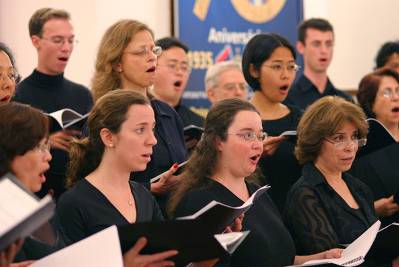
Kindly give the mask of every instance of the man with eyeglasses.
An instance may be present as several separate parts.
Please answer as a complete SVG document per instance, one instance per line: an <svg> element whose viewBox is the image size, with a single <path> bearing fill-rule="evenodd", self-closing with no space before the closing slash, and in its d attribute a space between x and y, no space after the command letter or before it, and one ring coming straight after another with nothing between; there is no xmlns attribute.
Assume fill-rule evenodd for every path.
<svg viewBox="0 0 399 267"><path fill-rule="evenodd" d="M181 98L187 84L191 70L188 61L187 52L188 54L188 47L177 39L172 37L166 37L156 41L156 46L160 46L162 49L162 54L158 57L157 61L156 76L154 84L153 92L156 98L168 104L176 110L182 120L184 127L191 125L202 127L204 122L204 118L192 111L187 107L181 104Z"/></svg>
<svg viewBox="0 0 399 267"><path fill-rule="evenodd" d="M331 62L333 56L334 42L334 37L333 26L327 20L318 18L314 18L303 21L298 28L298 41L296 45L297 51L303 56L304 64L304 70L303 74L292 86L287 98L284 103L296 106L304 110L311 104L320 98L329 95L336 95L353 102L352 97L338 89L334 87L327 74L327 70Z"/></svg>
<svg viewBox="0 0 399 267"><path fill-rule="evenodd" d="M43 8L36 11L29 20L29 32L33 46L37 49L38 61L37 66L31 75L22 81L17 87L15 96L13 100L19 102L29 104L47 113L54 112L61 109L68 108L72 109L81 114L85 114L89 112L93 104L90 91L85 87L69 80L64 77L64 72L73 50L75 44L77 43L71 23L69 13L63 10L59 10L50 8ZM42 196L51 190L56 198L64 191L66 165L68 161L68 155L70 144L72 138L80 135L81 129L69 130L60 130L53 124L50 129L51 133L49 137L51 145L53 158L50 163L51 167L49 171L46 175L48 178L42 189L37 195Z"/></svg>
<svg viewBox="0 0 399 267"><path fill-rule="evenodd" d="M233 61L225 61L223 62L219 62L209 67L206 73L204 81L206 93L208 98L212 105L213 105L222 100L227 99L234 98L238 98L242 100L248 100L248 87L241 69L241 66L237 63Z"/></svg>

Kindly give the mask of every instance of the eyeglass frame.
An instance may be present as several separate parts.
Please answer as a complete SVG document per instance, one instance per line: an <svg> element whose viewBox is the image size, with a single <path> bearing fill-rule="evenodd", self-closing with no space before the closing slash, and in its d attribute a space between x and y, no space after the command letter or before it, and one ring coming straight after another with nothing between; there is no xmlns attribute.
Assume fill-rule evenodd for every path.
<svg viewBox="0 0 399 267"><path fill-rule="evenodd" d="M123 54L127 53L135 56L139 56L141 57L148 56L150 53L151 51L155 56L159 57L162 53L162 51L163 51L161 46L155 46L150 49L146 46L143 46L140 50L134 51L124 51Z"/></svg>
<svg viewBox="0 0 399 267"><path fill-rule="evenodd" d="M248 131L250 132L236 133L227 133L227 135L234 135L238 136L242 138L246 141L251 142L259 141L262 142L267 139L268 135L266 132L263 131L259 132L263 135L261 137L257 134L254 132Z"/></svg>
<svg viewBox="0 0 399 267"><path fill-rule="evenodd" d="M284 64L280 63L273 63L269 64L264 64L261 66L265 66L269 68L273 71L277 73L283 73L284 68L283 67ZM291 67L290 64L288 64L284 66L286 71L289 73L293 74L298 72L299 71L301 67L295 63L291 65L294 67L292 70L288 68ZM275 68L278 67L278 69Z"/></svg>
<svg viewBox="0 0 399 267"><path fill-rule="evenodd" d="M12 81L16 83L19 80L20 76L18 72L17 72L15 68L12 68L13 72L3 76L3 72L0 72L0 80L5 80L5 76L6 77ZM10 74L12 74L12 77L10 77Z"/></svg>
<svg viewBox="0 0 399 267"><path fill-rule="evenodd" d="M179 70L186 74L191 72L191 66L187 63L180 63L168 62L170 63L162 64L157 64L157 68L159 66L167 67L170 71L178 72ZM185 71L184 69L185 67L186 69ZM182 67L183 65L183 68Z"/></svg>
<svg viewBox="0 0 399 267"><path fill-rule="evenodd" d="M50 42L59 47L61 47L66 43L67 43L72 46L74 46L78 44L80 42L74 37L67 38L65 37L58 36L54 36L49 38L45 37L39 37L39 38Z"/></svg>
<svg viewBox="0 0 399 267"><path fill-rule="evenodd" d="M343 141L339 141L337 142L329 139L325 137L323 139L332 144L333 144L336 149L342 150L348 147L350 143L351 147L352 146L356 145L358 148L365 146L367 143L367 138L357 138Z"/></svg>
<svg viewBox="0 0 399 267"><path fill-rule="evenodd" d="M35 149L44 154L47 152L51 153L50 152L51 148L51 144L50 141L46 141L45 143L40 143L35 146Z"/></svg>
<svg viewBox="0 0 399 267"><path fill-rule="evenodd" d="M393 92L392 88L386 88L382 89L382 91L381 96L388 99L392 99L393 98L395 94L399 97L399 87L397 87L393 89L396 90L394 91Z"/></svg>

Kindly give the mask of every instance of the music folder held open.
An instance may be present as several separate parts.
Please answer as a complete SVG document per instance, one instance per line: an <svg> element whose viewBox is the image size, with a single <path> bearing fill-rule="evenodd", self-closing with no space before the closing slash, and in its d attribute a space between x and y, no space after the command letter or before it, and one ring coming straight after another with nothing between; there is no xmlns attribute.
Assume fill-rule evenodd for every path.
<svg viewBox="0 0 399 267"><path fill-rule="evenodd" d="M40 200L34 194L24 187L16 177L10 173L8 173L0 178L0 251L4 249L20 238L24 238L29 235L50 219L54 213L55 205L49 195Z"/></svg>

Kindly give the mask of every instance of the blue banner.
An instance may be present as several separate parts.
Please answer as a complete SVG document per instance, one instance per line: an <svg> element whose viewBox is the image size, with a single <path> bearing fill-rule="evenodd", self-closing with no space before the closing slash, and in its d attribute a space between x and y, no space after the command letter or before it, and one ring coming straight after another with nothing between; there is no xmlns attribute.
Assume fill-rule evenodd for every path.
<svg viewBox="0 0 399 267"><path fill-rule="evenodd" d="M204 78L207 68L217 62L228 60L235 60L241 64L241 56L246 43L255 35L262 32L273 32L283 35L294 45L297 39L297 25L303 18L303 5L302 0L175 0L174 4L175 24L175 32L177 37L189 47L190 51L188 55L192 70L186 90L183 95L183 103L187 106L197 109L207 109L210 104L207 99L204 84Z"/></svg>

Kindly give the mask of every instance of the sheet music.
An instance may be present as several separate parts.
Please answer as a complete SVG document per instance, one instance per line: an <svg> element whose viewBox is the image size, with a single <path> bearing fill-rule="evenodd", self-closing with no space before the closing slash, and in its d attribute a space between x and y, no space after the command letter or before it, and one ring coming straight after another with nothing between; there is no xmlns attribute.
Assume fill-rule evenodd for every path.
<svg viewBox="0 0 399 267"><path fill-rule="evenodd" d="M35 198L25 191L12 181L7 178L0 180L0 237L9 230L27 217L35 211L46 205L47 203L51 201L51 197L47 196L40 201L36 200Z"/></svg>
<svg viewBox="0 0 399 267"><path fill-rule="evenodd" d="M347 248L343 250L341 257L337 259L331 259L313 260L309 261L304 264L298 266L311 266L316 264L327 263L331 263L336 264L342 266L357 266L364 262L364 258L371 247L375 239L381 224L380 221L377 221L367 230L347 247Z"/></svg>
<svg viewBox="0 0 399 267"><path fill-rule="evenodd" d="M179 219L195 219L197 218L210 209L215 206L218 205L224 206L229 208L238 210L247 208L252 205L253 201L256 196L257 195L264 191L268 190L270 187L269 185L265 185L252 194L250 198L240 206L238 207L233 207L219 202L214 200L210 202L205 206L192 215L176 218Z"/></svg>
<svg viewBox="0 0 399 267"><path fill-rule="evenodd" d="M67 247L44 258L33 263L30 267L46 267L50 266L54 267L63 266L86 267L88 266L105 267L123 267L123 263L118 234L116 226L112 226L91 236Z"/></svg>

